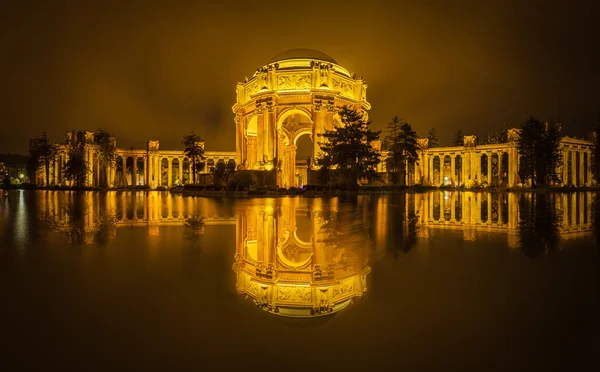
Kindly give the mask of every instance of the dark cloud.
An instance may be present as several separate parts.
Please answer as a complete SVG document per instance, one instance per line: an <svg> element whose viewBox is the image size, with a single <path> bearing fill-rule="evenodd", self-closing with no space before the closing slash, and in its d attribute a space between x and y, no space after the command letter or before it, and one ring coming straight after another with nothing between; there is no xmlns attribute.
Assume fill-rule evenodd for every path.
<svg viewBox="0 0 600 372"><path fill-rule="evenodd" d="M118 136L120 146L143 146L148 139L160 139L162 148L179 148L181 135L194 131L205 137L208 149L233 150L236 142L231 110L236 84L282 50L300 47L318 49L334 57L343 66L367 79L374 125L381 128L396 113L414 125L422 136L434 125L445 143L456 129L482 136L504 123L517 126L529 115L563 121L572 133L583 136L594 126L600 110L600 40L595 18L600 12L599 2L469 1L434 1L397 4L388 1L218 2L169 2L31 1L9 3L0 14L0 112L2 123L0 152L26 152L28 139L46 130L53 139L61 139L67 130L104 128Z"/></svg>

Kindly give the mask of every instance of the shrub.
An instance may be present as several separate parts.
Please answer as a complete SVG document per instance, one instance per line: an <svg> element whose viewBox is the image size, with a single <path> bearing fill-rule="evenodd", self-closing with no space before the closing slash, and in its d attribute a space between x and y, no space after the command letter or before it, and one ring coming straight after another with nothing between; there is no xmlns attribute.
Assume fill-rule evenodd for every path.
<svg viewBox="0 0 600 372"><path fill-rule="evenodd" d="M248 190L252 187L256 187L258 185L258 181L256 177L252 171L244 170L240 170L235 173L232 178L230 178L227 184L227 190L232 191L243 191Z"/></svg>

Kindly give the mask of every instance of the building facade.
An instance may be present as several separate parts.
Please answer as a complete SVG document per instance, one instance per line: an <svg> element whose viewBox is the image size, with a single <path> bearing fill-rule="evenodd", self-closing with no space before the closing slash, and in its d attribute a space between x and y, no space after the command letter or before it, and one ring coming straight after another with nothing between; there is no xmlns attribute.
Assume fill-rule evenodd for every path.
<svg viewBox="0 0 600 372"><path fill-rule="evenodd" d="M366 98L367 85L364 79L349 72L328 55L310 49L294 49L282 53L272 58L270 62L258 69L251 78L237 84L236 91L236 102L232 109L235 115L236 131L236 159L245 169L266 170L277 169L277 185L281 187L299 186L300 173L296 166L297 140L304 135L309 135L312 141L312 160L319 152L319 135L341 124L337 111L344 106L348 106L360 112L366 113L371 107Z"/></svg>
<svg viewBox="0 0 600 372"><path fill-rule="evenodd" d="M445 186L464 187L468 188L482 186L526 187L519 176L519 162L520 158L517 147L520 129L509 129L507 143L478 145L475 136L464 136L464 146L456 147L446 147L428 148L428 139L419 139L420 150L418 163L407 177L410 185ZM562 163L556 171L560 179L556 186L574 186L579 187L595 185L593 174L591 158L593 150L593 144L592 140L587 140L565 136L560 141L559 148L562 158Z"/></svg>
<svg viewBox="0 0 600 372"><path fill-rule="evenodd" d="M85 178L84 187L106 187L110 188L134 186L146 186L152 189L159 187L170 187L192 183L192 164L182 150L161 150L159 141L148 141L147 149L116 148L114 160L108 164L103 164L100 158L99 147L94 141L94 132L71 131L66 133L65 142L54 144L54 155L50 162L49 173L49 185L46 181L46 168L43 163L38 167L35 180L37 186L71 186L70 182L64 178L64 170L70 155L75 148L79 148L82 152L88 171ZM235 160L236 152L205 151L205 167L199 174L209 174L217 162L222 161L226 163L230 160ZM116 147L116 137L110 139Z"/></svg>

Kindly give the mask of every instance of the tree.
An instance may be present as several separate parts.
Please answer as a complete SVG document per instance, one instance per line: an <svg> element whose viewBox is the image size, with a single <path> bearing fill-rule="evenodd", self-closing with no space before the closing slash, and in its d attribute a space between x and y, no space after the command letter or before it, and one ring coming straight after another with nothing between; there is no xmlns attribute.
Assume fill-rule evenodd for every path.
<svg viewBox="0 0 600 372"><path fill-rule="evenodd" d="M397 143L398 133L399 135L401 124L402 126L403 122L398 116L394 116L391 121L387 124L386 129L387 134L384 140L387 145L387 149L393 150L394 145Z"/></svg>
<svg viewBox="0 0 600 372"><path fill-rule="evenodd" d="M428 147L431 148L435 148L439 146L436 129L433 127L429 130L428 137Z"/></svg>
<svg viewBox="0 0 600 372"><path fill-rule="evenodd" d="M193 132L192 133L183 137L184 152L190 160L192 164L192 175L193 183L196 183L196 177L197 173L203 170L205 166L204 145L203 139L198 135Z"/></svg>
<svg viewBox="0 0 600 372"><path fill-rule="evenodd" d="M215 186L226 186L229 180L234 174L236 170L236 164L234 160L230 159L226 164L222 159L217 162L213 171L213 181Z"/></svg>
<svg viewBox="0 0 600 372"><path fill-rule="evenodd" d="M464 135L462 131L462 130L458 129L454 136L453 142L453 146L457 146L456 147L460 146L464 146Z"/></svg>
<svg viewBox="0 0 600 372"><path fill-rule="evenodd" d="M50 186L50 167L56 151L54 147L49 141L45 131L41 137L33 138L30 141L30 145L29 152L32 159L32 163L31 167L37 169L38 165L43 163L44 167L46 180L46 186Z"/></svg>
<svg viewBox="0 0 600 372"><path fill-rule="evenodd" d="M65 165L64 172L64 178L70 181L74 181L76 187L81 187L85 185L85 180L86 176L89 172L88 168L81 149L78 147L71 151L69 158Z"/></svg>
<svg viewBox="0 0 600 372"><path fill-rule="evenodd" d="M371 143L379 138L380 131L372 131L368 126L372 123L366 120L363 115L356 110L345 106L338 112L343 125L332 130L327 130L322 134L319 135L327 141L321 143L321 152L317 159L317 164L324 168L323 172L327 173L329 169L333 167L338 169L349 187L353 188L357 187L357 183L360 178L364 178L371 180L377 178L376 166L379 162L380 154L372 147Z"/></svg>
<svg viewBox="0 0 600 372"><path fill-rule="evenodd" d="M391 144L392 154L393 172L398 171L397 166L399 166L399 170L402 174L403 184L406 185L406 171L417 163L418 157L418 152L417 135L409 123L404 123L400 126L395 143Z"/></svg>
<svg viewBox="0 0 600 372"><path fill-rule="evenodd" d="M562 160L558 148L560 141L560 124L543 123L538 119L530 116L522 125L517 147L520 156L519 175L522 181L531 180L532 187L544 187L551 181L557 181L556 168L560 165Z"/></svg>
<svg viewBox="0 0 600 372"><path fill-rule="evenodd" d="M102 129L98 129L93 135L94 142L97 146L100 166L104 169L108 166L113 165L116 157L116 142L114 138L106 131ZM106 174L103 175L106 177Z"/></svg>
<svg viewBox="0 0 600 372"><path fill-rule="evenodd" d="M487 138L485 142L487 144L494 144L507 143L508 141L508 130L506 126L506 123L503 123L501 127L500 131L494 132L489 133Z"/></svg>

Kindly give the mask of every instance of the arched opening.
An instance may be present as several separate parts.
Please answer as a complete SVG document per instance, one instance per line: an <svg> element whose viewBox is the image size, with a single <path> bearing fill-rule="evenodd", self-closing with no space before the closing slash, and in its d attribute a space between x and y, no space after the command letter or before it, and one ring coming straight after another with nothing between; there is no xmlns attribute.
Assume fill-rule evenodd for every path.
<svg viewBox="0 0 600 372"><path fill-rule="evenodd" d="M183 163L183 184L187 184L191 183L191 175L190 170L191 166L190 162L188 158L184 158Z"/></svg>
<svg viewBox="0 0 600 372"><path fill-rule="evenodd" d="M173 158L172 163L172 181L173 185L183 185L182 180L180 174L180 169L181 165L180 160L179 158Z"/></svg>
<svg viewBox="0 0 600 372"><path fill-rule="evenodd" d="M308 184L308 171L313 164L313 143L310 136L308 132L299 135L296 139L296 157L295 162L296 168L295 187L301 187Z"/></svg>
<svg viewBox="0 0 600 372"><path fill-rule="evenodd" d="M127 157L125 162L126 168L126 180L125 184L126 186L133 185L134 178L133 175L133 164L134 162L132 157Z"/></svg>
<svg viewBox="0 0 600 372"><path fill-rule="evenodd" d="M284 112L278 119L278 138L277 153L278 163L281 164L278 168L278 185L285 187L297 187L307 183L306 161L310 155L312 160L314 160L314 144L308 137L308 144L305 134L312 134L313 130L313 123L311 118L306 112L297 109L293 109ZM296 168L297 160L303 163L301 168ZM298 154L298 146L302 146L302 153Z"/></svg>
<svg viewBox="0 0 600 372"><path fill-rule="evenodd" d="M440 157L438 156L434 156L433 159L433 186L437 186L441 185L441 178L440 169L441 171L440 162Z"/></svg>
<svg viewBox="0 0 600 372"><path fill-rule="evenodd" d="M115 158L115 185L124 186L125 186L125 181L123 177L123 159L120 155Z"/></svg>
<svg viewBox="0 0 600 372"><path fill-rule="evenodd" d="M167 186L168 182L168 161L165 157L160 160L159 168L161 177L160 178L160 182L159 186Z"/></svg>
<svg viewBox="0 0 600 372"><path fill-rule="evenodd" d="M480 159L481 179L482 184L487 184L488 186L491 185L491 181L489 178L488 155L486 154L482 154Z"/></svg>
<svg viewBox="0 0 600 372"><path fill-rule="evenodd" d="M502 152L501 171L501 183L504 184L508 183L508 170L509 172L508 165L508 153L504 152Z"/></svg>
<svg viewBox="0 0 600 372"><path fill-rule="evenodd" d="M463 184L462 173L462 156L458 154L455 158L455 173L454 177L456 186L460 186Z"/></svg>
<svg viewBox="0 0 600 372"><path fill-rule="evenodd" d="M144 176L145 171L144 168L144 158L140 157L139 156L136 160L137 164L137 174L135 175L136 179L136 183L133 184L135 185L145 185L146 183Z"/></svg>
<svg viewBox="0 0 600 372"><path fill-rule="evenodd" d="M444 156L443 169L442 175L443 177L442 182L444 186L447 186L451 184L451 158L449 155L445 155L447 156Z"/></svg>
<svg viewBox="0 0 600 372"><path fill-rule="evenodd" d="M455 205L452 205L452 198L449 192L445 191L443 193L443 210L444 220L447 221L451 221L452 213L452 209Z"/></svg>

